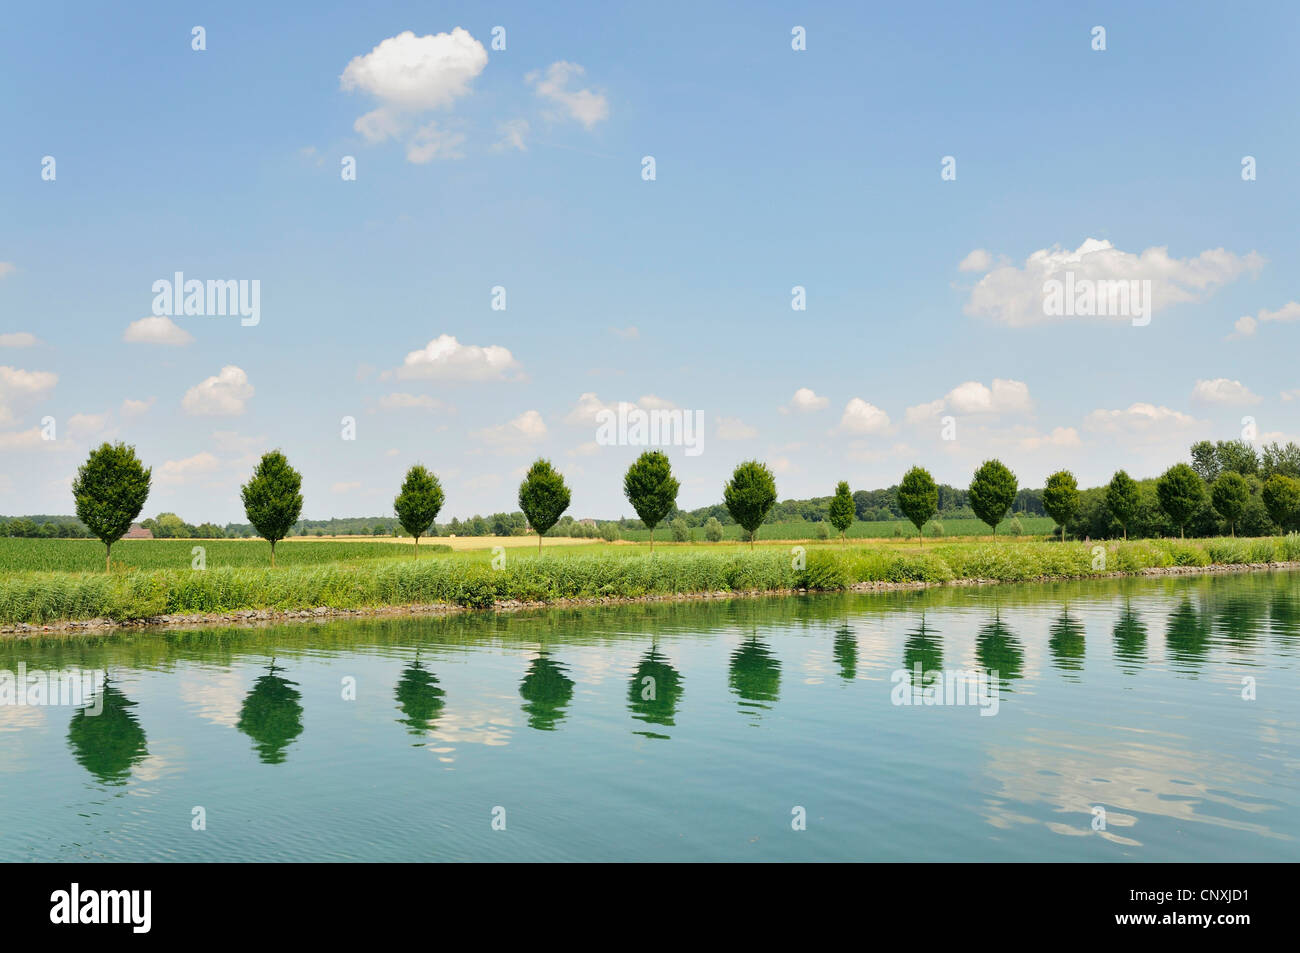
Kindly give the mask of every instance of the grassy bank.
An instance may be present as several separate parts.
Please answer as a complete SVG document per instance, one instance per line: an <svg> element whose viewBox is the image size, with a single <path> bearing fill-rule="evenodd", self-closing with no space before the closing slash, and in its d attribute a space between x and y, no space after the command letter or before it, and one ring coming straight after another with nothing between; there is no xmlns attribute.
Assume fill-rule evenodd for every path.
<svg viewBox="0 0 1300 953"><path fill-rule="evenodd" d="M809 546L802 566L787 547L749 549L732 546L664 548L651 556L644 547L577 548L538 555L511 554L502 568L492 569L490 553L429 553L421 558L380 556L317 564L281 565L278 569L220 564L201 571L186 568L133 569L116 572L17 572L0 576L0 624L34 624L102 618L129 620L163 615L218 613L260 609L283 610L445 604L485 609L500 600L539 602L569 599L797 589L838 590L863 582L942 583L966 579L1005 581L1084 577L1165 567L1252 564L1300 560L1300 535L1281 538L1137 541L1099 546L1074 543L993 541L950 543L907 550L894 546Z"/></svg>

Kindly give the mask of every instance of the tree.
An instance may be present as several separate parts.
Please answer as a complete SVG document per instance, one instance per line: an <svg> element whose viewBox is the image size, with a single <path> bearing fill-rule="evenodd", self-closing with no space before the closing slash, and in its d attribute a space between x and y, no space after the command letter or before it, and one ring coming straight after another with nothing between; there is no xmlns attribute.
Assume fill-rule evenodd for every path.
<svg viewBox="0 0 1300 953"><path fill-rule="evenodd" d="M1065 539L1066 524L1077 513L1079 505L1079 492L1076 478L1068 471L1062 470L1049 476L1043 494L1043 505L1049 515L1060 525L1062 543Z"/></svg>
<svg viewBox="0 0 1300 953"><path fill-rule="evenodd" d="M300 517L303 501L301 493L301 475L289 465L287 458L278 449L263 455L249 482L241 487L241 494L247 517L259 535L271 544L271 566L275 567L275 548L278 541L285 537Z"/></svg>
<svg viewBox="0 0 1300 953"><path fill-rule="evenodd" d="M724 535L722 525L715 517L709 517L704 526L705 536L706 540L710 542L717 542L721 541Z"/></svg>
<svg viewBox="0 0 1300 953"><path fill-rule="evenodd" d="M737 466L730 481L724 485L724 502L732 518L747 531L752 550L755 534L776 501L776 487L773 474L766 465L756 461L746 461Z"/></svg>
<svg viewBox="0 0 1300 953"><path fill-rule="evenodd" d="M553 527L570 503L570 492L561 474L555 470L548 460L538 459L532 466L520 485L518 499L520 507L528 522L538 534L540 554L542 543L542 536Z"/></svg>
<svg viewBox="0 0 1300 953"><path fill-rule="evenodd" d="M680 483L672 476L669 460L664 451L645 451L627 470L624 481L624 491L627 498L650 531L650 549L653 553L654 527L674 510Z"/></svg>
<svg viewBox="0 0 1300 953"><path fill-rule="evenodd" d="M1293 526L1300 515L1300 480L1279 473L1275 473L1263 482L1261 497L1271 519L1284 532Z"/></svg>
<svg viewBox="0 0 1300 953"><path fill-rule="evenodd" d="M1140 493L1138 485L1123 469L1115 473L1106 490L1105 503L1114 518L1121 524L1124 539L1127 540L1127 528L1137 515L1140 504Z"/></svg>
<svg viewBox="0 0 1300 953"><path fill-rule="evenodd" d="M1215 511L1230 524L1231 535L1235 538L1235 527L1245 510L1250 497L1250 488L1245 477L1236 471L1225 470L1214 483L1211 492L1211 502Z"/></svg>
<svg viewBox="0 0 1300 953"><path fill-rule="evenodd" d="M1185 526L1200 505L1204 502L1205 494L1204 482L1196 470L1183 462L1169 468L1157 481L1157 497L1161 509L1180 530L1180 538L1185 537Z"/></svg>
<svg viewBox="0 0 1300 953"><path fill-rule="evenodd" d="M1192 445L1190 452L1193 468L1207 484L1216 480L1220 469L1218 456L1214 444L1208 440L1202 440Z"/></svg>
<svg viewBox="0 0 1300 953"><path fill-rule="evenodd" d="M897 489L897 503L904 515L913 523L917 530L919 544L924 545L921 530L925 523L934 516L938 505L938 489L932 476L927 470L915 465L904 476Z"/></svg>
<svg viewBox="0 0 1300 953"><path fill-rule="evenodd" d="M685 521L682 517L678 517L670 522L670 528L674 542L690 542L690 531Z"/></svg>
<svg viewBox="0 0 1300 953"><path fill-rule="evenodd" d="M849 485L846 481L840 481L837 485L835 494L829 505L828 512L828 521L838 530L843 541L847 530L852 524L855 518L855 504Z"/></svg>
<svg viewBox="0 0 1300 953"><path fill-rule="evenodd" d="M409 469L398 495L394 500L394 510L403 527L415 538L415 555L418 556L418 542L421 535L425 535L434 522L444 502L444 494L437 476L422 465L416 464Z"/></svg>
<svg viewBox="0 0 1300 953"><path fill-rule="evenodd" d="M990 526L993 534L1016 497L1018 484L1015 475L1001 462L995 459L984 462L975 473L968 492L969 503L978 518Z"/></svg>
<svg viewBox="0 0 1300 953"><path fill-rule="evenodd" d="M1275 474L1279 474L1293 478L1300 478L1300 447L1293 442L1288 442L1284 447L1274 442L1263 447L1261 454L1260 476L1265 479Z"/></svg>
<svg viewBox="0 0 1300 953"><path fill-rule="evenodd" d="M72 484L76 515L106 546L106 571L111 570L111 547L129 528L141 511L148 496L151 484L151 469L145 468L136 456L134 448L121 443L113 445L104 443L89 454L87 461L80 467Z"/></svg>

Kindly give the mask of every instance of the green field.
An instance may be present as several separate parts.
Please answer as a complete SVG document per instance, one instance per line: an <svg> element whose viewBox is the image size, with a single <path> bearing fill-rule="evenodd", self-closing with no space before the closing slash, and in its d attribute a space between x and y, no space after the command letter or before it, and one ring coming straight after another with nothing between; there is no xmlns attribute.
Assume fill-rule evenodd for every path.
<svg viewBox="0 0 1300 953"><path fill-rule="evenodd" d="M187 553L194 541L141 541L136 555L156 566L92 571L5 571L0 574L0 623L38 623L99 618L124 619L262 609L288 610L441 604L485 609L502 600L546 602L564 599L632 598L663 594L844 589L861 582L942 583L963 579L1010 581L1084 577L1158 567L1300 561L1300 535L1254 539L1150 540L1101 544L1002 539L931 543L922 548L913 543L766 545L753 548L733 543L664 546L651 555L647 546L629 544L556 546L539 555L528 546L506 552L504 564L493 567L493 552L485 549L451 552L428 547L415 559L412 546L341 541L284 545L285 560L272 570L253 555L269 551L265 544L230 541L212 545L206 570L191 569ZM0 540L0 553L8 567L25 557L38 564L94 558L96 567L102 551L89 544L82 556L62 552L75 542L56 540Z"/></svg>
<svg viewBox="0 0 1300 953"><path fill-rule="evenodd" d="M195 557L193 550L202 546L207 568L269 565L270 547L264 540L216 540L159 539L155 540L121 540L112 547L113 568L144 569L190 569ZM0 572L39 571L103 571L105 566L105 546L98 540L9 538L0 536ZM412 554L410 544L360 541L284 541L277 546L276 557L278 566L318 565ZM448 549L430 544L422 544L421 550Z"/></svg>
<svg viewBox="0 0 1300 953"><path fill-rule="evenodd" d="M816 540L822 526L838 539L838 533L828 524L810 521L784 521L763 524L758 531L758 540ZM916 527L907 520L885 520L881 521L854 521L845 535L850 539L915 538ZM947 520L933 520L924 526L925 538L940 536L944 538L990 536L989 526L978 519L951 519ZM1023 516L1018 519L1023 536L1047 536L1057 528L1055 522L1049 517ZM625 529L620 531L623 539L641 542L650 540L650 531L643 529ZM741 540L743 529L737 524L723 525L724 540ZM655 542L671 539L671 531L667 523L655 527ZM1015 518L1010 518L998 525L999 535L1012 535ZM704 540L704 527L693 527L697 542Z"/></svg>

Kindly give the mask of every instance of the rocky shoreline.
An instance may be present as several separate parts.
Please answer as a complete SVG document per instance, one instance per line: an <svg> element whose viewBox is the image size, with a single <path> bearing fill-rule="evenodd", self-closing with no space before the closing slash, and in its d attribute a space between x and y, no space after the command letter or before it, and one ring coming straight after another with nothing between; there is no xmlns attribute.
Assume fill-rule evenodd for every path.
<svg viewBox="0 0 1300 953"><path fill-rule="evenodd" d="M169 615L121 621L102 618L33 624L0 624L0 637L20 639L45 634L106 634L121 630L187 629L235 625L253 627L296 622L395 616L442 616L468 612L510 612L547 608L581 608L646 603L694 601L806 594L806 588L659 594L632 597L565 598L551 601L500 600L488 609L473 609L452 604L418 604L347 608L318 607L292 610L254 609L183 615ZM860 582L843 591L863 593L942 588L1161 576L1207 575L1300 569L1300 561L1281 562L1154 567L1132 572L1111 572L1074 576L1041 577L1033 580L958 579L939 583L872 581Z"/></svg>

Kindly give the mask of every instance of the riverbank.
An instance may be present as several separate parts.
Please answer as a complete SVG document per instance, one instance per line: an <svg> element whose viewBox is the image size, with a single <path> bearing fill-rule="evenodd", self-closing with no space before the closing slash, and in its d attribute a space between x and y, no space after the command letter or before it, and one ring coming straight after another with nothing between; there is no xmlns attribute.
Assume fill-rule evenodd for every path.
<svg viewBox="0 0 1300 953"><path fill-rule="evenodd" d="M251 624L364 616L442 614L474 610L514 611L542 607L577 607L792 594L813 591L880 591L1017 582L1300 569L1300 539L1294 536L1274 539L1183 541L1168 540L1102 544L990 542L939 546L911 553L868 547L766 549L670 550L648 554L513 557L495 569L489 559L431 557L277 569L139 570L121 573L22 573L0 578L0 636L17 637L50 632L97 632L125 627Z"/></svg>

